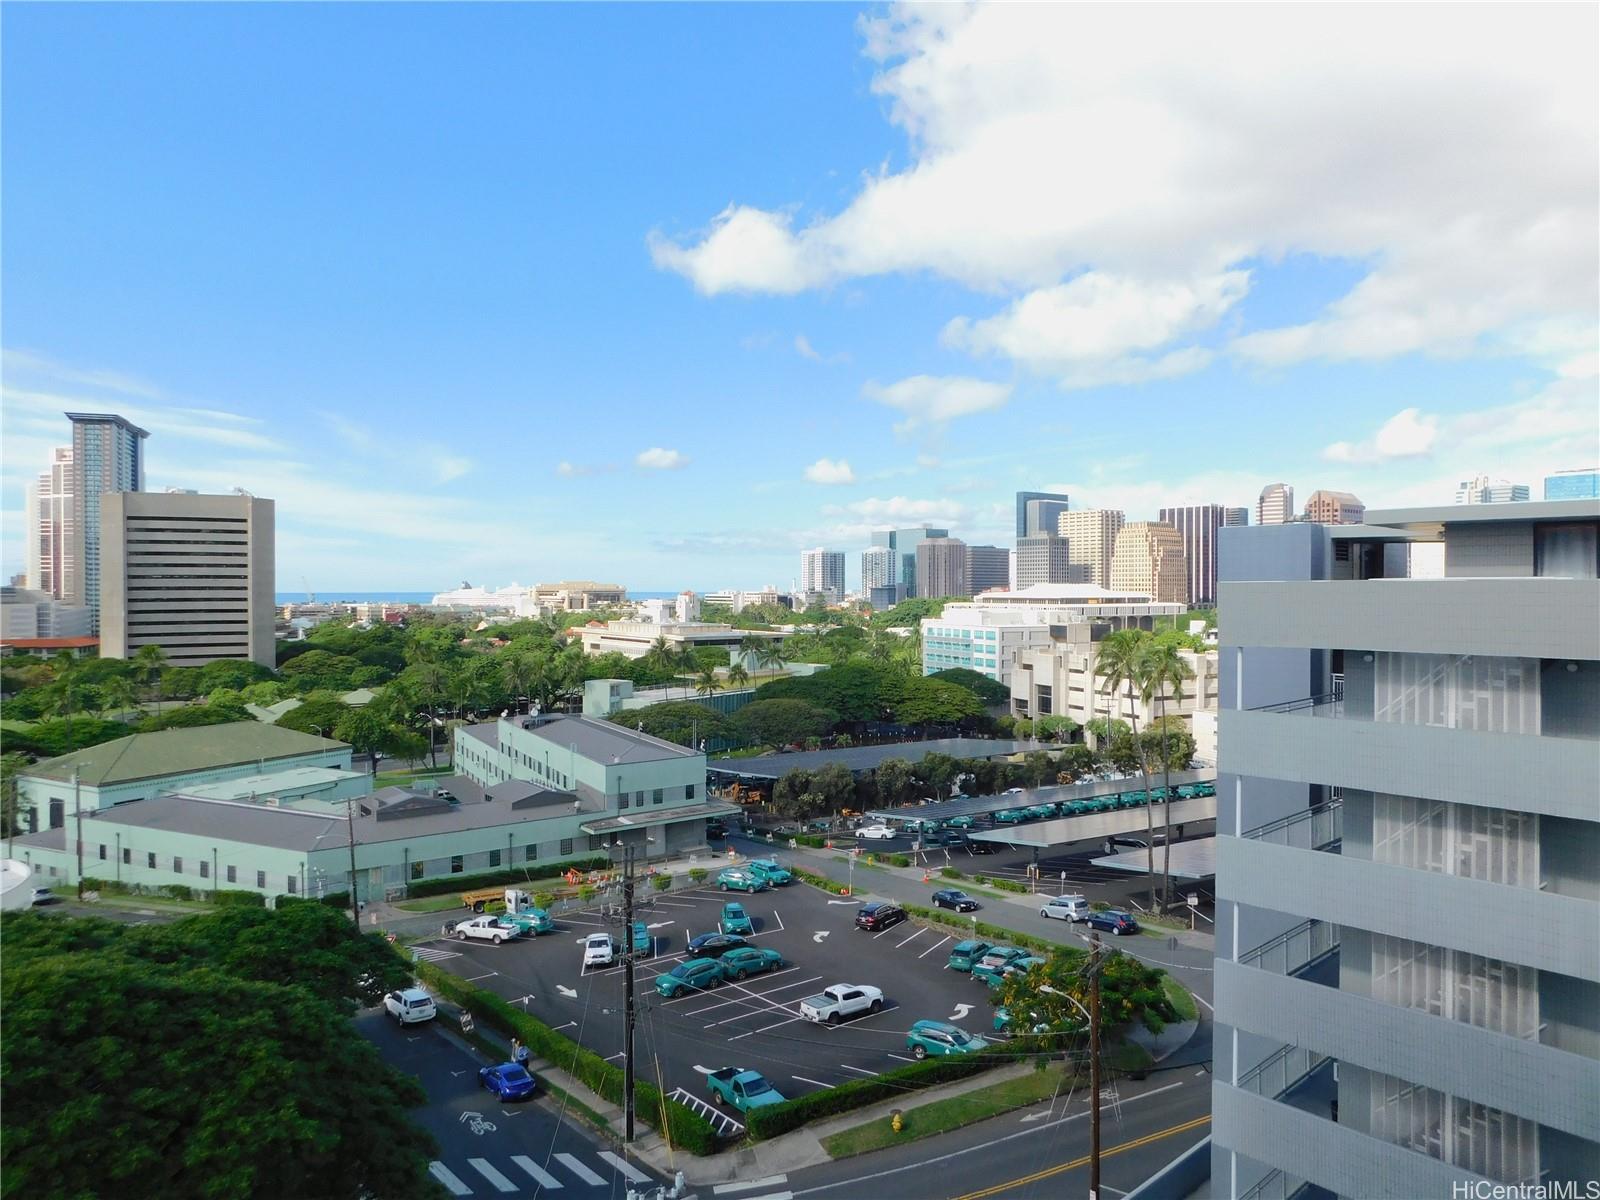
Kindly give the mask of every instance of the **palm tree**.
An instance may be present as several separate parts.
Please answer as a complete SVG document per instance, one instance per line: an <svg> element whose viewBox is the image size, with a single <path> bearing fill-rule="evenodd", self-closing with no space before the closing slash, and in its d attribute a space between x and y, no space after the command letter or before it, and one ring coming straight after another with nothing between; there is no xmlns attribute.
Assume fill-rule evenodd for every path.
<svg viewBox="0 0 1600 1200"><path fill-rule="evenodd" d="M695 677L694 686L696 693L702 696L709 696L715 693L720 687L719 681L713 668L705 667L699 669Z"/></svg>
<svg viewBox="0 0 1600 1200"><path fill-rule="evenodd" d="M138 702L138 691L132 680L123 674L107 680L100 688L102 703L105 711L115 711L120 715L131 709L136 709Z"/></svg>
<svg viewBox="0 0 1600 1200"><path fill-rule="evenodd" d="M674 653L664 634L658 636L651 644L643 657L644 661L652 667L663 671L672 669L674 665Z"/></svg>
<svg viewBox="0 0 1600 1200"><path fill-rule="evenodd" d="M737 661L729 668L727 674L727 683L733 687L741 687L749 683L750 674L741 661Z"/></svg>
<svg viewBox="0 0 1600 1200"><path fill-rule="evenodd" d="M781 669L787 658L787 653L779 640L775 638L763 638L754 651L758 668L773 670Z"/></svg>
<svg viewBox="0 0 1600 1200"><path fill-rule="evenodd" d="M679 671L693 675L699 674L701 668L700 663L694 647L686 642L675 654L675 666Z"/></svg>
<svg viewBox="0 0 1600 1200"><path fill-rule="evenodd" d="M501 666L502 675L506 686L513 692L513 701L518 702L531 695L531 689L539 671L539 665L532 655L527 653L513 653L507 655Z"/></svg>
<svg viewBox="0 0 1600 1200"><path fill-rule="evenodd" d="M74 713L85 711L94 695L92 689L82 678L82 661L64 653L56 656L53 663L56 673L55 681L49 686L50 708L51 714L64 718L66 725L66 752L70 753L76 748L72 736L72 717Z"/></svg>
<svg viewBox="0 0 1600 1200"><path fill-rule="evenodd" d="M1112 694L1125 686L1128 700L1134 700L1136 691L1140 697L1147 697L1144 645L1144 634L1140 630L1124 629L1111 633L1100 643L1099 670L1103 687ZM1142 746L1138 737L1137 704L1131 704L1132 736L1137 755L1146 797L1147 833L1146 846L1151 908L1155 908L1156 898L1153 845L1154 824L1150 801L1150 777Z"/></svg>
<svg viewBox="0 0 1600 1200"><path fill-rule="evenodd" d="M160 712L161 696L160 681L161 675L168 663L168 656L160 645L148 644L138 648L133 658L139 674L143 676L155 702L158 715Z"/></svg>
<svg viewBox="0 0 1600 1200"><path fill-rule="evenodd" d="M1194 672L1184 659L1175 640L1163 638L1149 640L1144 650L1144 665L1149 686L1153 688L1160 712L1159 721L1162 734L1161 746L1164 787L1165 838L1163 848L1163 878L1162 893L1164 906L1171 903L1170 853L1172 823L1171 818L1170 756L1167 745L1167 722L1165 706L1169 689L1173 700L1181 703L1184 697L1183 683L1194 676Z"/></svg>

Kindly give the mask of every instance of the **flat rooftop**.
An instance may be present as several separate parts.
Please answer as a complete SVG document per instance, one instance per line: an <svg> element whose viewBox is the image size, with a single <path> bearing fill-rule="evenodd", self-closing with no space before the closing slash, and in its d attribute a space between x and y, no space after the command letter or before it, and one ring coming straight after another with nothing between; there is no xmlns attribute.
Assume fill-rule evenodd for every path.
<svg viewBox="0 0 1600 1200"><path fill-rule="evenodd" d="M1041 804L1100 798L1144 790L1143 777L1136 775L1110 780L1094 780L1068 785L1051 785L1009 793L930 802L905 808L875 808L864 814L870 818L894 821L942 821L965 816L982 816L1005 810L1023 808ZM1169 777L1152 776L1152 788L1161 788L1168 779L1173 788L1204 782L1215 782L1218 773L1213 767L1171 773ZM1020 833L1033 827L1025 824L1005 827L1003 840L1022 843ZM1076 818L1056 818L1034 823L1040 827ZM1031 743L1018 743L1034 749Z"/></svg>
<svg viewBox="0 0 1600 1200"><path fill-rule="evenodd" d="M1213 836L1172 843L1170 850L1170 874L1177 879L1200 881L1215 878L1217 838ZM1147 864L1145 851L1129 848L1126 852L1099 857L1091 860L1092 865L1139 874L1147 873ZM1163 860L1165 847L1159 845L1155 847L1158 866Z"/></svg>
<svg viewBox="0 0 1600 1200"><path fill-rule="evenodd" d="M607 764L658 761L666 759L699 757L701 753L608 720L576 715L513 716L464 727L465 734L493 747L499 744L502 723L521 733L536 737L563 751L569 751L592 762Z"/></svg>
<svg viewBox="0 0 1600 1200"><path fill-rule="evenodd" d="M815 770L837 763L857 773L874 769L887 760L896 758L915 763L935 752L957 758L996 758L1041 748L1030 742L974 738L948 738L826 750L768 754L749 758L707 761L708 772L743 777L775 779L797 770Z"/></svg>

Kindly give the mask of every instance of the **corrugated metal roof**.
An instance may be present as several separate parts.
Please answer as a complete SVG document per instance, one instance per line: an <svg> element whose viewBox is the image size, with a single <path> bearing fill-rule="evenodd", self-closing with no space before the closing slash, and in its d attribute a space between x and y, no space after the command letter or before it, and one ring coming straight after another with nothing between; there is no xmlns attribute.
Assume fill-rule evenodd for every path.
<svg viewBox="0 0 1600 1200"><path fill-rule="evenodd" d="M138 733L33 764L22 776L69 781L76 769L81 784L103 786L249 763L347 749L344 743L256 721L246 721L215 725Z"/></svg>

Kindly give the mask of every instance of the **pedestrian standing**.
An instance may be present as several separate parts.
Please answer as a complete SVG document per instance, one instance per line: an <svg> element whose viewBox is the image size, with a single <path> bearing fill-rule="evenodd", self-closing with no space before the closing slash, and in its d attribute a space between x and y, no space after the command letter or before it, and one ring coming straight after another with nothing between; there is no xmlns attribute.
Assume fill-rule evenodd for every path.
<svg viewBox="0 0 1600 1200"><path fill-rule="evenodd" d="M524 1064L526 1057L526 1048L517 1037L513 1036L511 1040L511 1045L512 1061L520 1065Z"/></svg>

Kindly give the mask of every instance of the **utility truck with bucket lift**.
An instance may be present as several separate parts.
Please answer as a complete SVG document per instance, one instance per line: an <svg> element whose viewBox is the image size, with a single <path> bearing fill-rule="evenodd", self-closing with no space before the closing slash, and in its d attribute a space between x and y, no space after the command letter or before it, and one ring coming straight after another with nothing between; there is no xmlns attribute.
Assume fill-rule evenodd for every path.
<svg viewBox="0 0 1600 1200"><path fill-rule="evenodd" d="M524 932L534 934L553 931L554 926L550 914L536 905L532 896L527 892L516 888L500 887L468 891L461 894L463 906L472 908L475 913L502 912L525 926Z"/></svg>

